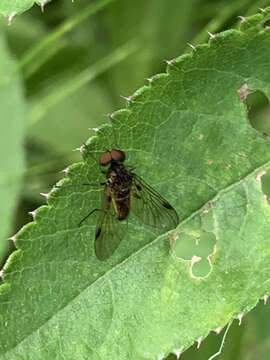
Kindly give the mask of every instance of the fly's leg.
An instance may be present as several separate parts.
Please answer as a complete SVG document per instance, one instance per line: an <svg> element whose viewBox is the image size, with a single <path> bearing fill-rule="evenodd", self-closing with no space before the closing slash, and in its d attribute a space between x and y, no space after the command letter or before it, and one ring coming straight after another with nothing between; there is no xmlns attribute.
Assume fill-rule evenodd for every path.
<svg viewBox="0 0 270 360"><path fill-rule="evenodd" d="M97 211L101 211L103 210L97 208L95 209L94 209L88 214L79 222L78 226L82 226L80 225L90 216L95 212Z"/></svg>

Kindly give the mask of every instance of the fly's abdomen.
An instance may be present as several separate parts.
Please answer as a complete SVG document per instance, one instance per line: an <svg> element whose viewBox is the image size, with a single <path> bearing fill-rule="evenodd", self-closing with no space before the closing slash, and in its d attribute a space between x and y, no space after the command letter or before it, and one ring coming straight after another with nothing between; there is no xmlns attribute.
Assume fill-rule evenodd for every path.
<svg viewBox="0 0 270 360"><path fill-rule="evenodd" d="M129 214L130 210L130 196L128 196L122 199L113 199L114 201L115 210L116 214L118 220L123 220L127 218Z"/></svg>

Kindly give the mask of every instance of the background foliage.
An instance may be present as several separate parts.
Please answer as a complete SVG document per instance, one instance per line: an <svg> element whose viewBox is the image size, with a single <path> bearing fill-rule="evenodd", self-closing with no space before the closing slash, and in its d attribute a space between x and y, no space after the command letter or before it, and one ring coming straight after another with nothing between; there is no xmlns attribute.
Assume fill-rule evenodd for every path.
<svg viewBox="0 0 270 360"><path fill-rule="evenodd" d="M246 16L269 4L265 1L173 1L168 2L155 0L130 2L122 0L93 2L78 0L74 3L55 0L46 5L44 14L37 5L20 16L14 16L11 26L7 26L7 19L2 17L1 26L2 31L0 67L1 75L1 137L1 164L0 193L11 196L1 196L1 249L7 244L6 238L12 235L25 223L31 219L27 213L44 203L39 193L47 193L51 187L61 176L58 172L74 161L81 161L80 153L70 151L81 145L89 136L88 127L96 127L107 121L104 115L124 106L126 101L119 95L128 96L143 84L144 79L165 69L164 60L180 55L187 47L187 42L194 44L205 42L208 38L207 30L213 33L239 25L238 15ZM270 341L268 324L269 308L261 305L244 319L244 325L239 327L234 323L229 333L226 346L220 359L268 359ZM252 121L260 120L260 130L269 131L269 114L264 95L259 93L255 99L250 99ZM201 350L190 349L183 354L183 359L207 358L217 350L221 340L218 335L210 335L201 346ZM14 12L26 10L33 2L27 2L10 13L8 2L2 1L0 7L0 13L8 17ZM21 180L23 156L26 160L26 167L21 185L21 191L18 196L18 185ZM8 86L5 82L5 77L10 75L13 85ZM6 249L1 252L3 263L8 253ZM11 59L17 60L16 65ZM4 164L10 165L7 169Z"/></svg>

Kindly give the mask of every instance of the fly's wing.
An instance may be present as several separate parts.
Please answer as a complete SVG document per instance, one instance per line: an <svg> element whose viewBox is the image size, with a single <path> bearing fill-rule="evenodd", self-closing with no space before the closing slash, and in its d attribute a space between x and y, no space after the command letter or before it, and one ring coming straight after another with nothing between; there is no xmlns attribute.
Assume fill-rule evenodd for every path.
<svg viewBox="0 0 270 360"><path fill-rule="evenodd" d="M109 258L113 253L119 245L127 230L127 221L119 221L115 215L114 208L112 204L113 200L109 193L107 188L105 187L102 204L102 208L100 212L100 215L97 223L95 235L95 244L94 242L96 256L100 260L105 260Z"/></svg>
<svg viewBox="0 0 270 360"><path fill-rule="evenodd" d="M140 220L147 225L166 230L169 230L174 228L178 225L179 221L178 215L173 207L156 191L138 176L136 174L133 179L131 197L131 209Z"/></svg>

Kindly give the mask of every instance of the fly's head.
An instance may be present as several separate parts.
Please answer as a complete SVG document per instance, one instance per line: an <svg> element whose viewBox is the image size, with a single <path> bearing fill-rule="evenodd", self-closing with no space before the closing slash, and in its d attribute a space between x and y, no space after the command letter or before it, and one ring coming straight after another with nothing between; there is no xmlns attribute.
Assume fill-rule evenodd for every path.
<svg viewBox="0 0 270 360"><path fill-rule="evenodd" d="M102 166L106 166L113 163L123 163L125 160L125 153L121 150L115 149L111 149L113 150L108 150L102 154L101 155L99 159L99 164Z"/></svg>

